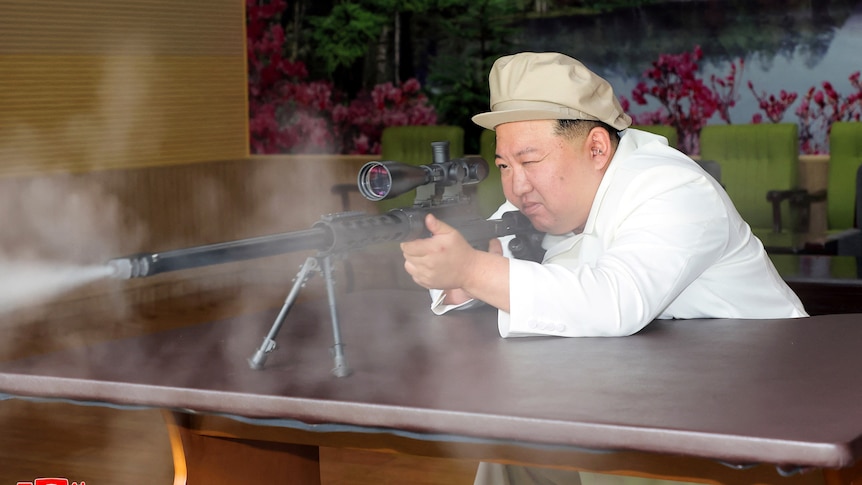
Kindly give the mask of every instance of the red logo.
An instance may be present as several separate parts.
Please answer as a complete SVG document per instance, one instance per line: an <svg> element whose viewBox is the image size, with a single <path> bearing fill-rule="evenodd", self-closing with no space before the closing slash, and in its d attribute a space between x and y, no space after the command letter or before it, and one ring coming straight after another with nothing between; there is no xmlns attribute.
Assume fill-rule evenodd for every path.
<svg viewBox="0 0 862 485"><path fill-rule="evenodd" d="M85 481L77 482L71 482L65 478L38 478L31 482L17 482L17 485L86 485Z"/></svg>

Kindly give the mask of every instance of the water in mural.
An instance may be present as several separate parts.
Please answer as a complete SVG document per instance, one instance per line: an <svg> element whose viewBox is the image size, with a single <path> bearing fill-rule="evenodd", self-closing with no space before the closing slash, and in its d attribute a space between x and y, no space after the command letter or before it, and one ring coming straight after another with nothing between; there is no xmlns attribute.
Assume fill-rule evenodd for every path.
<svg viewBox="0 0 862 485"><path fill-rule="evenodd" d="M724 0L706 1L681 1L648 7L634 8L593 16L561 17L530 20L525 23L518 49L563 52L579 59L611 81L620 95L629 97L641 75L660 54L690 52L698 44L703 50L702 72L705 80L712 74L727 76L731 63L744 59L745 65L738 88L738 102L730 112L733 123L748 123L758 111L757 103L746 84L751 81L757 90L776 95L783 89L803 94L812 86L821 87L823 81L829 81L840 94L852 93L848 77L862 68L862 0L788 0L759 2ZM793 105L782 121L796 122ZM709 122L722 122L716 114Z"/></svg>

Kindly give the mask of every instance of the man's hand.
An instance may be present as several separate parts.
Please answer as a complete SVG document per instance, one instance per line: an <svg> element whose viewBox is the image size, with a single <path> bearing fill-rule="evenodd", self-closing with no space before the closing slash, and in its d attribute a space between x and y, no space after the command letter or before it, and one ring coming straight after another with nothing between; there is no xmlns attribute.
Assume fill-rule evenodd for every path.
<svg viewBox="0 0 862 485"><path fill-rule="evenodd" d="M508 259L502 256L503 252L499 239L490 240L488 252L478 250L472 247L457 230L430 214L424 220L432 237L400 243L405 260L405 269L417 284L426 288L447 290L446 303L457 304L475 297L507 312L509 303L508 286Z"/></svg>
<svg viewBox="0 0 862 485"><path fill-rule="evenodd" d="M417 284L426 288L449 290L463 287L464 279L471 265L476 260L475 255L478 251L471 246L457 230L428 213L425 219L426 228L431 232L431 237L401 243L401 249L405 258L405 268Z"/></svg>

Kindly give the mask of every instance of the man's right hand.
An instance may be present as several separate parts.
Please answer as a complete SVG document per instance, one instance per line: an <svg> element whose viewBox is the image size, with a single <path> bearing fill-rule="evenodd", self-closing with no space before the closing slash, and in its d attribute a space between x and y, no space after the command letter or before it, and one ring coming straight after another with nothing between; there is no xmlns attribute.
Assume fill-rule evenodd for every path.
<svg viewBox="0 0 862 485"><path fill-rule="evenodd" d="M432 237L401 243L402 252L405 258L405 269L417 284L428 289L440 289L446 292L446 303L458 304L474 298L481 300L504 311L508 311L509 303L508 259L504 257L501 243L495 238L489 244L489 252L474 249L458 231L429 213L424 221Z"/></svg>

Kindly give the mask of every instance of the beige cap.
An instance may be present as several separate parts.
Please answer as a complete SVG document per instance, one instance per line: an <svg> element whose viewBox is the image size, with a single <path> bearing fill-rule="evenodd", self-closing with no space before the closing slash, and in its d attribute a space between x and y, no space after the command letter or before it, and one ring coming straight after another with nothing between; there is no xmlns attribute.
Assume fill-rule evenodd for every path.
<svg viewBox="0 0 862 485"><path fill-rule="evenodd" d="M497 125L508 122L547 119L578 119L602 121L619 130L624 130L631 125L631 118L624 112L609 83L588 69L581 62L562 54L525 52L499 58L494 64L489 74L490 97L490 112L475 115L472 119L478 125L493 130Z"/></svg>

